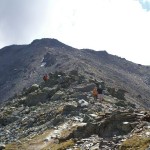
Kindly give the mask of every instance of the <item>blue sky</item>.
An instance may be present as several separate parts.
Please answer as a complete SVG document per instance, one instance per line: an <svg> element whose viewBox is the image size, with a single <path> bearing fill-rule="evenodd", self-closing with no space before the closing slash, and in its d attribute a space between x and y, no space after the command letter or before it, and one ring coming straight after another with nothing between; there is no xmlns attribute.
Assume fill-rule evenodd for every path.
<svg viewBox="0 0 150 150"><path fill-rule="evenodd" d="M150 11L150 0L139 0L139 1L142 6L142 8L146 10L146 11Z"/></svg>
<svg viewBox="0 0 150 150"><path fill-rule="evenodd" d="M84 48L88 48L96 50L105 50L111 54L117 55L133 62L145 65L150 65L149 53L150 49L150 4L150 0L27 0L23 1L17 0L0 0L0 48L8 45L15 44L28 44L35 39L48 38L55 38L64 43L79 49Z"/></svg>

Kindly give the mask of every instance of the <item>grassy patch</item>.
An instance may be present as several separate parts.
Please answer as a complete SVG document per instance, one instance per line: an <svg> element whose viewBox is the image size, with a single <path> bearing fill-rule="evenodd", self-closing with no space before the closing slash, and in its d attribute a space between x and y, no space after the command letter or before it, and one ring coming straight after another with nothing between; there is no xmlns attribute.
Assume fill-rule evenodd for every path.
<svg viewBox="0 0 150 150"><path fill-rule="evenodd" d="M7 145L6 146L5 150L26 150L27 146L26 148L26 144L21 143L17 143L13 142L15 143L11 143Z"/></svg>
<svg viewBox="0 0 150 150"><path fill-rule="evenodd" d="M45 143L44 140L51 132L54 132L51 130L47 130L42 134L31 137L20 139L20 141L18 142L14 142L6 145L6 150L36 150L34 149L41 150L64 150L75 145L75 144L74 140L71 139L71 135L77 128L77 126L73 126L72 128L61 131L60 135L60 139L52 139L52 140Z"/></svg>
<svg viewBox="0 0 150 150"><path fill-rule="evenodd" d="M49 130L45 131L43 134L37 135L34 137L28 140L26 138L22 139L20 139L20 142L13 142L9 144L6 145L6 149L4 150L26 150L30 149L30 146L35 145L39 145L43 143L44 138L48 136L49 135L51 131Z"/></svg>
<svg viewBox="0 0 150 150"><path fill-rule="evenodd" d="M120 147L119 150L145 150L150 144L150 138L146 138L137 136L135 136L131 137L130 139L128 139L125 141L123 143Z"/></svg>

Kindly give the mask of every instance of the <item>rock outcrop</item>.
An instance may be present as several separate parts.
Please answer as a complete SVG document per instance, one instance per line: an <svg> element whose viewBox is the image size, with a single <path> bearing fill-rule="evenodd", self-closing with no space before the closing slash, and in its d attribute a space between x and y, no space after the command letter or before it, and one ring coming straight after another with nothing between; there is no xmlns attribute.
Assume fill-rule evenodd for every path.
<svg viewBox="0 0 150 150"><path fill-rule="evenodd" d="M100 103L97 99L95 102L91 92L95 86L94 82L89 81L86 77L82 76L76 71L66 74L61 72L49 73L50 78L49 80L38 85L34 84L29 88L23 90L22 94L18 95L11 100L4 103L0 108L0 142L1 140L0 149L10 150L14 149L19 150L75 150L79 149L88 150L119 150L131 149L129 150L139 149L144 150L149 148L150 144L150 112L139 108L139 106L130 102L124 95L124 90L120 89L110 90L109 87L105 86L106 94L104 94L104 100Z"/></svg>

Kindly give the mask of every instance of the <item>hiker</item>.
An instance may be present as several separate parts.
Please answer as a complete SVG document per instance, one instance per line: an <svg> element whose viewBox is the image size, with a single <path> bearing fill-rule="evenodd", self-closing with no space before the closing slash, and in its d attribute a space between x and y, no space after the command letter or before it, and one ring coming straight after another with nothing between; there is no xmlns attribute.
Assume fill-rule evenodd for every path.
<svg viewBox="0 0 150 150"><path fill-rule="evenodd" d="M95 87L92 92L92 94L94 98L94 100L97 100L97 94L98 96L97 88Z"/></svg>
<svg viewBox="0 0 150 150"><path fill-rule="evenodd" d="M97 87L98 98L101 103L103 99L103 90L101 85L99 85L98 89Z"/></svg>
<svg viewBox="0 0 150 150"><path fill-rule="evenodd" d="M46 82L49 78L48 74L46 74L43 76L43 80Z"/></svg>

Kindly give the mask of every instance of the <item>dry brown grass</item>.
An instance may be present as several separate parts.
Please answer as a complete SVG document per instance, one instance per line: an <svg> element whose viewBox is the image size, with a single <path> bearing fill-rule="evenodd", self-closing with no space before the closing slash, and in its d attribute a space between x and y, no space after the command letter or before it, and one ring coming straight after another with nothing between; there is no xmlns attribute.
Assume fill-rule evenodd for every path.
<svg viewBox="0 0 150 150"><path fill-rule="evenodd" d="M9 144L6 145L6 149L4 150L30 150L32 146L37 145L37 146L43 144L44 138L47 137L48 133L49 135L51 131L49 130L45 131L43 134L37 135L36 136L32 138L27 140L26 138L22 139L20 139L20 142L13 142Z"/></svg>
<svg viewBox="0 0 150 150"><path fill-rule="evenodd" d="M75 144L73 140L67 140L67 141L59 143L56 143L50 144L46 147L41 150L65 150L70 147L71 147Z"/></svg>
<svg viewBox="0 0 150 150"><path fill-rule="evenodd" d="M123 142L124 143L120 146L119 150L145 150L150 144L150 138L135 136L134 136L130 138Z"/></svg>

